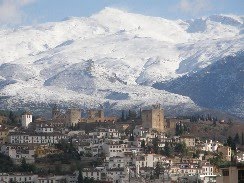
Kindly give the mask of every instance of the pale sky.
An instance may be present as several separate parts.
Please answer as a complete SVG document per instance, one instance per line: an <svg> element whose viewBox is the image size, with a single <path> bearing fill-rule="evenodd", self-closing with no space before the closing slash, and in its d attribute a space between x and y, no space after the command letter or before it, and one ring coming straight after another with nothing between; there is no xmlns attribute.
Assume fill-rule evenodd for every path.
<svg viewBox="0 0 244 183"><path fill-rule="evenodd" d="M28 25L53 21L60 21L68 17L74 16L77 17L86 17L98 12L106 7L112 7L125 10L129 12L133 12L153 16L157 16L169 19L188 19L215 14L229 14L244 15L244 0L0 0L0 25Z"/></svg>

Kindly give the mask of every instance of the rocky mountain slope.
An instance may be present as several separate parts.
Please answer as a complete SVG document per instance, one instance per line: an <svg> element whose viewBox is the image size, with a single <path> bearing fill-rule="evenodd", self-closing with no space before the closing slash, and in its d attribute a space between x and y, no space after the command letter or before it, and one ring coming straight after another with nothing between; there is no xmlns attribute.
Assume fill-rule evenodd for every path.
<svg viewBox="0 0 244 183"><path fill-rule="evenodd" d="M185 75L173 80L166 83L155 83L153 86L158 89L163 89L171 92L189 96L194 102L200 106L217 109L225 111L242 116L244 105L244 52L240 52L235 55L226 57L212 64L198 72L194 73L190 75Z"/></svg>
<svg viewBox="0 0 244 183"><path fill-rule="evenodd" d="M169 110L175 110L180 107L186 110L199 110L202 104L198 102L187 93L183 94L170 89L164 90L158 90L151 86L156 83L166 83L186 75L191 75L213 64L219 64L218 60L230 55L234 55L243 49L243 25L244 17L231 15L216 15L188 21L178 20L167 20L162 18L145 16L126 12L111 8L107 8L90 17L78 18L69 18L61 22L54 22L32 26L13 29L0 29L0 86L1 106L17 107L25 104L52 103L68 103L72 105L95 107L102 105L108 106L118 109L126 107L145 106L158 102L162 104ZM234 111L227 105L222 109L228 111ZM207 107L217 107L212 105Z"/></svg>

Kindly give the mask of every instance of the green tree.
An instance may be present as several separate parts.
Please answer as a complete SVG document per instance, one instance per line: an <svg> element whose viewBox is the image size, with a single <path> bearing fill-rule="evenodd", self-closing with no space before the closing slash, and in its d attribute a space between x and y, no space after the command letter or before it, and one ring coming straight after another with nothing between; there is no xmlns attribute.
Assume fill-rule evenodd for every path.
<svg viewBox="0 0 244 183"><path fill-rule="evenodd" d="M180 157L183 157L187 155L188 151L186 144L184 142L182 143L177 143L175 146L175 152L176 152L182 156Z"/></svg>
<svg viewBox="0 0 244 183"><path fill-rule="evenodd" d="M198 150L197 149L195 153L193 153L193 158L199 158L200 156L200 151Z"/></svg>
<svg viewBox="0 0 244 183"><path fill-rule="evenodd" d="M155 154L157 154L159 150L159 149L158 145L159 141L158 137L155 137L152 141L153 149Z"/></svg>
<svg viewBox="0 0 244 183"><path fill-rule="evenodd" d="M160 171L161 171L161 167L158 161L157 163L154 170L154 176L158 179L159 179Z"/></svg>
<svg viewBox="0 0 244 183"><path fill-rule="evenodd" d="M234 138L234 142L237 144L240 144L240 138L238 133L237 132Z"/></svg>
<svg viewBox="0 0 244 183"><path fill-rule="evenodd" d="M141 143L141 148L143 148L144 150L145 146L145 140L143 139Z"/></svg>
<svg viewBox="0 0 244 183"><path fill-rule="evenodd" d="M125 115L124 110L122 110L122 114L121 119L123 121L125 121Z"/></svg>
<svg viewBox="0 0 244 183"><path fill-rule="evenodd" d="M78 177L78 183L83 183L84 182L83 179L82 173L80 169Z"/></svg>
<svg viewBox="0 0 244 183"><path fill-rule="evenodd" d="M132 110L129 110L129 117L128 115L129 119L136 119L137 113L136 115L136 111Z"/></svg>
<svg viewBox="0 0 244 183"><path fill-rule="evenodd" d="M242 131L242 145L244 145L244 136Z"/></svg>
<svg viewBox="0 0 244 183"><path fill-rule="evenodd" d="M183 134L183 133L187 131L187 127L182 123L181 122L178 124L176 124L175 135L179 136Z"/></svg>
<svg viewBox="0 0 244 183"><path fill-rule="evenodd" d="M232 146L233 142L232 137L230 135L227 139L227 144L230 148Z"/></svg>
<svg viewBox="0 0 244 183"><path fill-rule="evenodd" d="M22 171L27 172L28 170L28 166L26 162L26 159L24 157L21 162L21 167Z"/></svg>
<svg viewBox="0 0 244 183"><path fill-rule="evenodd" d="M26 161L25 157L24 159L23 157L21 163L20 167L20 171L23 172L33 172L37 169L36 168L35 166L31 164L27 164Z"/></svg>
<svg viewBox="0 0 244 183"><path fill-rule="evenodd" d="M129 138L129 141L134 141L134 136L131 134Z"/></svg>
<svg viewBox="0 0 244 183"><path fill-rule="evenodd" d="M171 143L166 142L165 145L164 150L164 154L169 157L171 157L173 154L173 149L171 145L169 144Z"/></svg>
<svg viewBox="0 0 244 183"><path fill-rule="evenodd" d="M16 168L13 162L10 157L5 155L1 153L0 154L0 172L10 172L15 170Z"/></svg>
<svg viewBox="0 0 244 183"><path fill-rule="evenodd" d="M236 150L236 144L230 135L227 139L227 144L230 148L231 147L232 150Z"/></svg>

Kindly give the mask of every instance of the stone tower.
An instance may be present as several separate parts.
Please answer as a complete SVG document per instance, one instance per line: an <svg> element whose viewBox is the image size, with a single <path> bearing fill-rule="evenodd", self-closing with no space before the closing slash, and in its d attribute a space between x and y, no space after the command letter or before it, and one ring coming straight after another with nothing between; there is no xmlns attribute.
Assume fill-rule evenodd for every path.
<svg viewBox="0 0 244 183"><path fill-rule="evenodd" d="M28 112L25 112L22 116L22 121L21 119L22 127L27 128L28 128L28 126L32 121L32 114Z"/></svg>
<svg viewBox="0 0 244 183"><path fill-rule="evenodd" d="M158 105L154 105L152 109L148 110L143 110L141 115L142 121L142 126L145 128L151 128L155 129L160 132L163 132L164 130L165 123L164 120L164 110L162 109L161 108L159 104Z"/></svg>
<svg viewBox="0 0 244 183"><path fill-rule="evenodd" d="M68 109L66 113L67 117L67 122L72 126L77 125L81 118L81 110L79 109Z"/></svg>
<svg viewBox="0 0 244 183"><path fill-rule="evenodd" d="M91 109L87 111L88 114L88 118L91 119L99 118L103 119L104 117L104 111L102 110Z"/></svg>
<svg viewBox="0 0 244 183"><path fill-rule="evenodd" d="M60 111L57 107L57 105L55 105L52 109L52 119L57 119L60 115Z"/></svg>

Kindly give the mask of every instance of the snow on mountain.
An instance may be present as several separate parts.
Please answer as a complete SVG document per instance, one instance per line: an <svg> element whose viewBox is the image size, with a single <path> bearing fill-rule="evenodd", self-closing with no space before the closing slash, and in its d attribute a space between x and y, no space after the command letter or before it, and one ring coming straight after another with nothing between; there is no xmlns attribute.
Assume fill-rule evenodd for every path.
<svg viewBox="0 0 244 183"><path fill-rule="evenodd" d="M205 68L200 71L190 75L185 75L176 79L163 84L159 83L154 84L155 88L165 89L168 91L184 95L190 96L198 105L209 108L213 108L226 111L233 114L233 113L243 117L244 99L244 84L244 52L239 52L234 55L229 56L225 57Z"/></svg>
<svg viewBox="0 0 244 183"><path fill-rule="evenodd" d="M52 22L35 26L21 27L16 29L0 30L0 94L6 97L2 103L13 106L18 103L37 102L56 102L87 103L92 106L99 104L109 103L116 108L127 106L134 106L149 105L156 102L162 103L166 106L172 106L180 104L190 109L199 109L189 97L183 96L152 88L152 84L158 82L165 82L193 72L199 71L226 56L231 55L243 49L243 17L231 15L216 15L188 21L178 20L168 20L157 17L152 17L130 13L111 8L106 8L100 12L90 17L84 18L69 18L61 22Z"/></svg>

